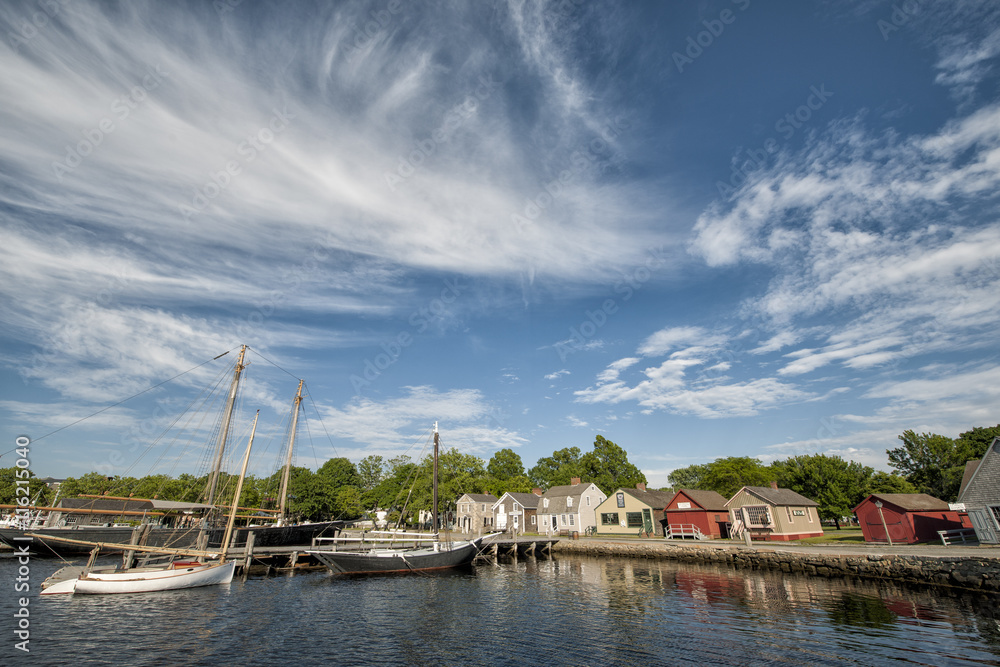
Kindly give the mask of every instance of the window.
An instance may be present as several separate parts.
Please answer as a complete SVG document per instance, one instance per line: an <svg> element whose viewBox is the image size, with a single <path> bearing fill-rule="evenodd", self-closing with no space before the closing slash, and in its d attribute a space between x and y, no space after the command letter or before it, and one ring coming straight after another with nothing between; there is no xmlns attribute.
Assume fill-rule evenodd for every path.
<svg viewBox="0 0 1000 667"><path fill-rule="evenodd" d="M536 525L536 516L534 515L531 516L531 522L530 520L531 525Z"/></svg>
<svg viewBox="0 0 1000 667"><path fill-rule="evenodd" d="M617 508L624 508L625 504L624 493L620 492L616 494Z"/></svg>
<svg viewBox="0 0 1000 667"><path fill-rule="evenodd" d="M601 513L601 525L618 525L619 521L619 515L616 511L615 513Z"/></svg>
<svg viewBox="0 0 1000 667"><path fill-rule="evenodd" d="M549 506L549 500L548 498L544 498L543 501L543 508L547 509Z"/></svg>
<svg viewBox="0 0 1000 667"><path fill-rule="evenodd" d="M806 511L804 510L792 510L792 515L797 516L806 516Z"/></svg>
<svg viewBox="0 0 1000 667"><path fill-rule="evenodd" d="M572 526L574 525L574 519L575 515L571 514L569 516L569 525Z"/></svg>
<svg viewBox="0 0 1000 667"><path fill-rule="evenodd" d="M790 522L794 521L793 517L793 513L790 507L786 506L786 511L787 517Z"/></svg>
<svg viewBox="0 0 1000 667"><path fill-rule="evenodd" d="M99 525L104 523L103 515L93 515L90 519L90 525Z"/></svg>
<svg viewBox="0 0 1000 667"><path fill-rule="evenodd" d="M571 508L573 505L573 498L571 497L567 497L567 508Z"/></svg>
<svg viewBox="0 0 1000 667"><path fill-rule="evenodd" d="M564 527L567 523L566 518L566 515L561 515L561 523Z"/></svg>
<svg viewBox="0 0 1000 667"><path fill-rule="evenodd" d="M747 506L742 508L743 512L747 519L747 526L764 527L771 527L771 522L770 515L767 506Z"/></svg>
<svg viewBox="0 0 1000 667"><path fill-rule="evenodd" d="M78 515L69 514L65 518L65 525L70 526L68 525L73 525L77 524L78 520Z"/></svg>
<svg viewBox="0 0 1000 667"><path fill-rule="evenodd" d="M643 526L642 512L627 512L626 515L627 527L632 528L636 528Z"/></svg>
<svg viewBox="0 0 1000 667"><path fill-rule="evenodd" d="M591 504L591 497L589 496L586 497L587 505L588 506L592 505Z"/></svg>

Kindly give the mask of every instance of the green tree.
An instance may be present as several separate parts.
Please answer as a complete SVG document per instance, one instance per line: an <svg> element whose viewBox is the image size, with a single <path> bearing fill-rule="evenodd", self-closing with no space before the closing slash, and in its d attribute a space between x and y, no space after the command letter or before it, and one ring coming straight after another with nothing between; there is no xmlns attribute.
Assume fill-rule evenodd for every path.
<svg viewBox="0 0 1000 667"><path fill-rule="evenodd" d="M568 485L573 477L582 477L582 470L580 460L582 451L576 447L569 447L554 452L552 456L538 459L535 466L528 471L528 476L533 485L543 489L547 489L553 486Z"/></svg>
<svg viewBox="0 0 1000 667"><path fill-rule="evenodd" d="M107 492L110 496L112 490L118 485L116 478L106 476L96 472L91 472L83 475L78 478L71 477L66 479L61 485L61 497L75 497L82 494L103 495Z"/></svg>
<svg viewBox="0 0 1000 667"><path fill-rule="evenodd" d="M369 455L361 460L358 464L357 469L360 479L360 487L363 492L368 492L376 488L383 479L385 475L385 462L382 456L374 455Z"/></svg>
<svg viewBox="0 0 1000 667"><path fill-rule="evenodd" d="M524 475L524 467L520 456L511 449L505 448L498 450L489 461L487 467L487 471L490 476L497 480L507 480Z"/></svg>
<svg viewBox="0 0 1000 667"><path fill-rule="evenodd" d="M758 460L750 457L727 457L717 459L708 465L708 469L702 479L700 488L707 490L713 490L728 498L732 497L742 486L765 486L775 479L773 471Z"/></svg>
<svg viewBox="0 0 1000 667"><path fill-rule="evenodd" d="M911 430L907 430L897 438L903 442L903 446L887 451L890 465L904 475L919 491L947 501L954 501L957 496L969 450L966 446L957 446L955 441L945 436L929 433L918 434Z"/></svg>
<svg viewBox="0 0 1000 667"><path fill-rule="evenodd" d="M581 480L595 483L606 495L610 495L617 487L634 488L637 483L646 483L646 477L635 465L629 462L625 450L613 442L605 439L602 435L597 435L594 444L594 449L580 458Z"/></svg>
<svg viewBox="0 0 1000 667"><path fill-rule="evenodd" d="M48 506L54 494L35 474L26 468L9 467L0 469L0 504L20 505L18 498L24 498L38 506ZM20 495L17 491L18 487L25 489ZM27 485L16 483L27 481ZM3 514L8 513L5 509Z"/></svg>
<svg viewBox="0 0 1000 667"><path fill-rule="evenodd" d="M676 469L669 474L668 480L674 489L700 489L703 480L709 469L709 464L695 464L693 465Z"/></svg>
<svg viewBox="0 0 1000 667"><path fill-rule="evenodd" d="M798 456L772 463L771 468L781 487L790 489L818 503L818 513L821 519L833 520L839 530L841 518L851 516L853 510L867 495L868 484L874 469L852 461L845 461L839 457L816 454Z"/></svg>
<svg viewBox="0 0 1000 667"><path fill-rule="evenodd" d="M1000 437L1000 425L993 427L975 427L968 431L961 433L955 441L956 445L960 450L962 456L967 457L966 460L981 459L985 454L988 448L995 438Z"/></svg>
<svg viewBox="0 0 1000 667"><path fill-rule="evenodd" d="M917 489L905 478L897 474L880 471L875 471L868 481L865 497L870 494L877 493L917 493Z"/></svg>

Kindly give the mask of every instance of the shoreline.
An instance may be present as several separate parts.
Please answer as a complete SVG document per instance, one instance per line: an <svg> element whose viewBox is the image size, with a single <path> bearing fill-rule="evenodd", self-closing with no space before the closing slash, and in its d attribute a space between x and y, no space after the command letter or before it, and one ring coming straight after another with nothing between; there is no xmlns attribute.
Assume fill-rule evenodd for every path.
<svg viewBox="0 0 1000 667"><path fill-rule="evenodd" d="M914 584L941 586L995 594L1000 592L1000 547L949 547L929 545L886 546L798 545L783 543L758 543L753 546L716 540L700 542L676 542L659 539L621 539L594 537L584 537L576 540L561 538L551 549L555 553L671 560L694 563L723 565L735 569L770 570L815 576L889 580Z"/></svg>

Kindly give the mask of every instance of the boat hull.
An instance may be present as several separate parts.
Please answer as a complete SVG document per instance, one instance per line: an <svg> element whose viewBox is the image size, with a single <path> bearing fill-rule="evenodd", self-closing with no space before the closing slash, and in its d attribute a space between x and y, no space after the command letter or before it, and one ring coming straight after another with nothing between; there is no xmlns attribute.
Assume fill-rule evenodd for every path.
<svg viewBox="0 0 1000 667"><path fill-rule="evenodd" d="M174 569L151 570L137 569L121 572L106 572L94 571L76 580L74 592L78 594L114 594L156 592L230 583L233 577L236 561L229 561L225 563L206 564Z"/></svg>
<svg viewBox="0 0 1000 667"><path fill-rule="evenodd" d="M336 574L355 574L359 575L380 574L399 574L447 569L470 565L479 551L478 541L456 543L449 548L392 549L357 552L322 550L306 551L328 567L330 571Z"/></svg>
<svg viewBox="0 0 1000 667"><path fill-rule="evenodd" d="M43 537L25 538L26 533L64 537L92 542L119 544L129 544L134 528L126 526L105 527L39 528L26 530L13 528L0 528L0 541L16 549L28 544L33 555L37 557L51 557L74 556L88 554L93 547L48 540ZM341 529L343 522L325 522L278 527L268 526L237 528L231 546L237 548L246 546L248 534L253 531L255 547L291 546L311 546L315 537L333 535ZM162 546L180 549L196 548L199 530L188 528L152 528L148 534L144 546ZM224 529L209 529L208 534L208 548L219 548L224 535ZM122 552L120 548L103 548L100 552L104 555Z"/></svg>

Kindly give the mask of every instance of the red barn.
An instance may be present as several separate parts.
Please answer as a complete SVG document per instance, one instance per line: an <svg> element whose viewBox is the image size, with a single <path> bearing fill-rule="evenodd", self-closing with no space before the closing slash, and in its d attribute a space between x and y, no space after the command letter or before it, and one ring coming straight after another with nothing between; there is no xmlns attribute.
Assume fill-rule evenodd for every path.
<svg viewBox="0 0 1000 667"><path fill-rule="evenodd" d="M872 494L860 503L854 510L860 524L866 542L887 542L886 533L894 543L914 543L920 541L939 541L938 531L959 529L971 527L958 512L950 509L948 503L927 494Z"/></svg>
<svg viewBox="0 0 1000 667"><path fill-rule="evenodd" d="M677 491L667 505L664 513L665 537L686 537L719 538L727 539L729 535L729 513L725 505L727 500L715 491L683 489Z"/></svg>

